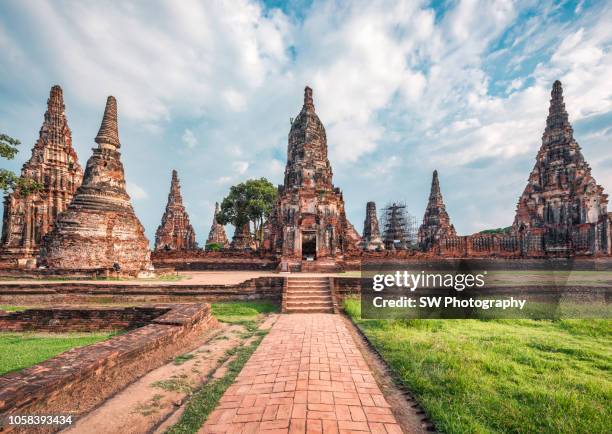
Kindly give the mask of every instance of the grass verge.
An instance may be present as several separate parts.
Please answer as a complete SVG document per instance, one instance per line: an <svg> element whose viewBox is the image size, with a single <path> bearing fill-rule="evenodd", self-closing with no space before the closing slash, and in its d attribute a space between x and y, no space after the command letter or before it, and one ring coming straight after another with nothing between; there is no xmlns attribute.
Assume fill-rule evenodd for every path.
<svg viewBox="0 0 612 434"><path fill-rule="evenodd" d="M245 321L253 321L268 313L278 312L279 308L277 304L265 301L245 301L243 302L230 302L214 303L211 305L214 316L221 322L236 323L242 323Z"/></svg>
<svg viewBox="0 0 612 434"><path fill-rule="evenodd" d="M9 333L0 333L0 375L26 368L34 365L57 355L72 348L88 345L107 339L115 333L110 332L104 333L77 333L55 334L47 334L31 332Z"/></svg>
<svg viewBox="0 0 612 434"><path fill-rule="evenodd" d="M170 428L166 433L169 434L179 434L196 433L204 423L209 415L217 405L220 399L228 387L233 383L245 364L259 345L265 334L262 330L250 332L255 338L250 344L236 347L226 353L226 355L219 362L220 365L226 361L231 357L232 359L227 366L227 370L224 376L218 379L213 379L211 373L206 384L192 395L188 402L179 422Z"/></svg>
<svg viewBox="0 0 612 434"><path fill-rule="evenodd" d="M551 321L517 320L361 320L359 300L345 300L345 310L383 356L397 375L415 396L440 431L451 433L601 433L612 432L612 340L612 320L569 320Z"/></svg>
<svg viewBox="0 0 612 434"><path fill-rule="evenodd" d="M29 308L24 306L4 305L0 305L0 311L11 312L25 311Z"/></svg>

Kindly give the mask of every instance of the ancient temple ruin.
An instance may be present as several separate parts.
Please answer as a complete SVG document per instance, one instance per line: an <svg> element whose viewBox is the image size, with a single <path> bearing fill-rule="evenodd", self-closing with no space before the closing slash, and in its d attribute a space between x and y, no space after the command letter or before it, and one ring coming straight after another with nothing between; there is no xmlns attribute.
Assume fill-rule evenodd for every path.
<svg viewBox="0 0 612 434"><path fill-rule="evenodd" d="M250 225L248 221L240 227L235 228L230 247L236 250L242 250L255 249L256 247L253 237L250 230Z"/></svg>
<svg viewBox="0 0 612 434"><path fill-rule="evenodd" d="M21 176L34 180L43 186L41 191L25 196L16 191L6 196L4 202L2 237L0 243L0 263L3 268L34 267L42 237L52 228L58 214L65 210L82 180L83 172L72 144L71 132L66 119L62 88L58 84L51 88L43 123L39 133L39 137L32 150L31 157L23 166Z"/></svg>
<svg viewBox="0 0 612 434"><path fill-rule="evenodd" d="M376 212L376 206L375 202L371 201L366 204L366 216L364 222L364 226L361 246L365 250L380 250L384 249L384 244L380 232L379 224Z"/></svg>
<svg viewBox="0 0 612 434"><path fill-rule="evenodd" d="M438 174L437 170L434 170L432 180L430 193L427 206L424 214L423 221L419 229L418 236L419 247L423 250L428 250L432 247L442 238L457 235L454 226L450 223L450 219L446 209L440 189Z"/></svg>
<svg viewBox="0 0 612 434"><path fill-rule="evenodd" d="M219 205L217 201L215 204L215 209L213 217L213 221L211 227L206 243L207 250L211 246L216 246L220 248L225 248L229 247L229 242L225 230L224 226L218 222L217 218L219 211Z"/></svg>
<svg viewBox="0 0 612 434"><path fill-rule="evenodd" d="M110 95L107 101L101 126L95 140L98 145L93 151L93 155L88 160L82 184L77 190L67 209L57 218L54 228L43 239L40 255L40 264L54 270L104 270L113 269L122 273L134 275L151 268L149 244L145 236L143 227L135 214L125 187L124 169L120 159L116 99Z"/></svg>
<svg viewBox="0 0 612 434"><path fill-rule="evenodd" d="M304 101L302 109L291 125L288 140L287 162L285 171L284 184L280 186L277 202L270 218L271 225L269 245L274 252L281 256L281 269L334 269L340 266L346 252L357 247L355 240L355 232L351 233L350 226L345 214L343 195L332 183L332 169L329 161L325 128L315 112L311 87L306 87L304 91Z"/></svg>
<svg viewBox="0 0 612 434"><path fill-rule="evenodd" d="M564 102L562 85L560 81L555 81L552 90L549 110L541 146L536 157L536 162L523 193L519 199L513 226L514 232L522 238L522 251L536 253L543 252L549 255L587 254L592 255L611 254L611 229L612 213L607 212L608 196L591 175L591 169L583 157L580 146L573 137L573 131Z"/></svg>
<svg viewBox="0 0 612 434"><path fill-rule="evenodd" d="M163 250L167 251L174 250L192 250L197 249L197 244L195 240L195 233L193 228L189 221L189 217L186 211L183 203L177 171L172 171L171 185L167 203L160 226L157 228L155 242L155 251Z"/></svg>

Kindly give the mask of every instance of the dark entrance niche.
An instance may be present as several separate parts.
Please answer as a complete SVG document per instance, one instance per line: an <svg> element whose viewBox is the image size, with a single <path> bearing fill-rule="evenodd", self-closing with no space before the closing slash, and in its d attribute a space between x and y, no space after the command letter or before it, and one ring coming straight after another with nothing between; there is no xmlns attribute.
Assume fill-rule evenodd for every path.
<svg viewBox="0 0 612 434"><path fill-rule="evenodd" d="M316 232L302 232L302 259L316 259Z"/></svg>

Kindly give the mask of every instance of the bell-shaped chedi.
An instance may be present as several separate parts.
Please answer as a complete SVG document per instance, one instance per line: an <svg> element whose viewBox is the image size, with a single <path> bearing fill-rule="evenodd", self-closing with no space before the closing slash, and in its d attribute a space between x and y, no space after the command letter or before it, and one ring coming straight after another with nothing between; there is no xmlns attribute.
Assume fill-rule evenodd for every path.
<svg viewBox="0 0 612 434"><path fill-rule="evenodd" d="M221 248L225 248L229 247L229 242L225 230L224 226L219 223L217 217L219 213L219 205L216 201L212 225L206 242L206 246L216 246Z"/></svg>
<svg viewBox="0 0 612 434"><path fill-rule="evenodd" d="M57 218L54 228L44 238L41 248L40 260L42 265L55 270L83 270L114 269L126 274L136 275L141 271L152 269L149 246L144 233L144 228L135 214L125 187L124 169L120 159L116 99L109 95L107 102L101 127L95 140L99 147L93 149L93 154L88 160L82 184L77 190L68 208Z"/></svg>
<svg viewBox="0 0 612 434"><path fill-rule="evenodd" d="M302 260L319 262L327 267L332 266L343 259L344 254L350 249L357 248L354 233L350 233L350 227L345 214L344 201L340 189L334 187L332 180L332 169L329 161L325 128L316 113L311 88L306 87L304 91L304 102L301 111L291 125L288 139L287 160L283 185L279 187L279 195L270 219L270 246L273 251L281 255L283 263L289 264L293 269L303 266Z"/></svg>
<svg viewBox="0 0 612 434"><path fill-rule="evenodd" d="M83 172L72 144L71 132L66 119L62 88L58 84L51 88L43 123L39 133L39 137L32 150L31 158L23 165L21 176L35 180L43 187L41 191L25 196L16 191L5 197L2 236L0 243L0 261L3 267L16 267L28 265L34 266L42 237L52 228L56 218L69 204L77 187L81 184Z"/></svg>
<svg viewBox="0 0 612 434"><path fill-rule="evenodd" d="M375 202L371 201L366 204L366 216L364 221L364 225L362 241L362 248L365 250L379 250L384 249L384 244L381 236L379 224L376 211L376 206Z"/></svg>
<svg viewBox="0 0 612 434"><path fill-rule="evenodd" d="M519 199L513 229L524 236L523 250L542 248L548 253L610 254L611 245L610 238L610 215L607 211L608 198L591 174L591 169L583 157L580 146L573 137L573 131L564 102L562 85L560 81L555 81L552 89L549 110L541 146L536 157L536 162L523 193Z"/></svg>
<svg viewBox="0 0 612 434"><path fill-rule="evenodd" d="M424 250L428 250L437 243L440 238L450 236L455 236L456 232L454 226L450 223L450 219L446 209L440 189L438 174L437 170L434 170L432 180L430 193L428 203L424 215L422 224L419 229L418 238L420 248Z"/></svg>
<svg viewBox="0 0 612 434"><path fill-rule="evenodd" d="M236 228L232 239L231 246L232 249L239 250L255 249L255 243L252 236L250 229L250 224L247 222L241 226Z"/></svg>
<svg viewBox="0 0 612 434"><path fill-rule="evenodd" d="M188 250L192 250L197 249L197 244L195 240L195 233L189 221L189 217L183 204L179 181L176 170L173 169L170 190L166 207L161 223L156 232L155 247L155 251Z"/></svg>

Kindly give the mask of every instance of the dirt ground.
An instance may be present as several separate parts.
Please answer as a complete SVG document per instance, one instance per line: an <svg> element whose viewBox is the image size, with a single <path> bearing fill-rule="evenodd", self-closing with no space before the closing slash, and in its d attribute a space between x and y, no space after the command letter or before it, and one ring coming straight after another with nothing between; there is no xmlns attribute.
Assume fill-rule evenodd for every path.
<svg viewBox="0 0 612 434"><path fill-rule="evenodd" d="M247 330L241 325L222 323L219 328L210 331L201 336L201 344L194 350L179 356L172 361L150 372L107 400L100 406L83 417L62 433L78 434L86 432L100 434L128 434L162 432L178 421L183 410L183 404L192 392L202 386L212 374L213 378L222 377L227 361L223 362L228 350L245 343L245 339L240 336ZM261 327L270 327L276 316L271 314Z"/></svg>

